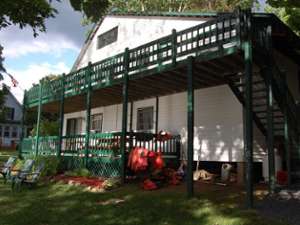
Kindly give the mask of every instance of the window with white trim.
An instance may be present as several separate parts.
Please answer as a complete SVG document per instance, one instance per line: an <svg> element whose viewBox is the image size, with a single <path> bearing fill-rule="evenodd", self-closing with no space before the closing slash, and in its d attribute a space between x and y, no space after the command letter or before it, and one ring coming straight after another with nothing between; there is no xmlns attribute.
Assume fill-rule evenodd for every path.
<svg viewBox="0 0 300 225"><path fill-rule="evenodd" d="M103 115L102 113L98 113L100 114L95 114L91 116L90 125L90 131L96 133L101 133L102 131Z"/></svg>
<svg viewBox="0 0 300 225"><path fill-rule="evenodd" d="M152 107L146 107L137 109L137 130L140 131L148 132L152 130L153 130L153 126L154 120L153 122L154 107L150 106Z"/></svg>
<svg viewBox="0 0 300 225"><path fill-rule="evenodd" d="M67 126L66 135L74 135L81 134L82 127L82 123L83 119L81 118L69 118L71 119L67 119Z"/></svg>
<svg viewBox="0 0 300 225"><path fill-rule="evenodd" d="M9 126L5 126L4 133L4 137L10 137L10 127Z"/></svg>

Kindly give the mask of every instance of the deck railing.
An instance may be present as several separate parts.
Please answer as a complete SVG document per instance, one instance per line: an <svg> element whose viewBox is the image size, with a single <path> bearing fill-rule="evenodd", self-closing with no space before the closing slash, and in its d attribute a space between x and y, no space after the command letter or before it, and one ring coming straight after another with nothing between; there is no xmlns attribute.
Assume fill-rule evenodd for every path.
<svg viewBox="0 0 300 225"><path fill-rule="evenodd" d="M116 55L82 68L76 71L70 73L64 76L64 82L62 77L49 81L43 81L38 85L43 85L42 97L43 103L58 100L64 90L65 97L78 95L86 90L90 83L93 89L101 88L113 85L122 82L123 75L125 70L125 64L124 60L125 54L128 54L128 70L130 79L134 79L139 77L138 75L145 71L151 72L151 70L161 71L166 65L173 65L183 60L192 55L196 57L207 57L209 55L233 46L237 45L240 35L238 34L240 25L238 18L235 14L227 14L178 32L174 31L169 35L150 42ZM26 105L30 107L37 105L39 98L39 88L37 84L29 90L26 95Z"/></svg>
<svg viewBox="0 0 300 225"><path fill-rule="evenodd" d="M121 132L116 132L114 133L102 133L90 134L89 146L86 150L85 143L85 135L81 135L63 136L62 139L61 156L73 156L84 157L88 156L89 158L98 157L115 157L120 156L120 152ZM161 139L157 138L157 135L149 133L132 133L128 132L126 140L127 151L136 147L144 147L152 151L160 151L164 155L177 157L180 153L180 135L174 135L167 139ZM59 136L47 136L45 137L39 137L38 144L38 149L36 149L36 137L28 138L24 138L22 142L22 154L29 155L35 155L36 153L39 155L57 155L59 148Z"/></svg>

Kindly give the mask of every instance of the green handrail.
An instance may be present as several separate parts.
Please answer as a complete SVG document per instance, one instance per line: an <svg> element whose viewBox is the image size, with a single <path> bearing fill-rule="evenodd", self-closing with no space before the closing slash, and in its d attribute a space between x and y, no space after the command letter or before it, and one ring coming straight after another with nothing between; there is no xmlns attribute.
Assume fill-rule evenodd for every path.
<svg viewBox="0 0 300 225"><path fill-rule="evenodd" d="M239 30L240 30L239 18L234 14L227 14L201 24L176 32L173 31L171 34L129 50L129 77L147 70L156 69L160 70L166 65L171 65L172 63L184 60L190 55L198 56L203 54L207 54L208 50L215 51L229 43L238 43L240 38ZM61 91L65 91L65 97L73 96L83 93L89 85L86 82L85 75L87 70L87 66L70 73L65 76L65 82L63 86L61 77L53 80L45 82L45 87L42 94L42 100L43 104L53 101L59 100ZM92 64L91 67L91 77L90 81L93 89L101 88L123 82L124 68L124 52ZM36 106L39 98L38 93L38 84L29 90L27 94L27 106L30 107Z"/></svg>

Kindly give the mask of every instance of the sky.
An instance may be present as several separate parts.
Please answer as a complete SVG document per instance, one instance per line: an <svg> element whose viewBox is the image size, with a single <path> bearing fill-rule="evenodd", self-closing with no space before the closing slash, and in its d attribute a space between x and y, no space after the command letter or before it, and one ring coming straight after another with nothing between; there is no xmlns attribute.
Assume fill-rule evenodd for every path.
<svg viewBox="0 0 300 225"><path fill-rule="evenodd" d="M40 33L38 37L34 38L33 33L31 28L19 29L19 27L11 26L5 29L1 29L0 34L0 42L4 49L3 53L5 58L4 65L8 73L12 74L15 79L19 82L19 87L12 87L11 79L5 76L4 83L11 87L11 91L21 103L22 102L24 90L30 88L33 83L38 83L41 78L50 74L55 74L68 73L76 59L85 40L88 27L83 27L81 24L82 15L72 9L68 1L66 0L59 2L53 1L54 7L58 10L59 14L54 18L48 19L46 22L47 33Z"/></svg>

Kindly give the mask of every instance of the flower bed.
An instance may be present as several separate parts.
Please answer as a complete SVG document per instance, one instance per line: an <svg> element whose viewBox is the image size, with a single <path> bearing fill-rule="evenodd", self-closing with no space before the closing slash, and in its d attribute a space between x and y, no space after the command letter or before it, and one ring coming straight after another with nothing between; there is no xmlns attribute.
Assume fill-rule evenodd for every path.
<svg viewBox="0 0 300 225"><path fill-rule="evenodd" d="M101 178L88 177L76 176L67 176L63 174L62 175L58 175L54 177L54 180L58 182L60 181L65 183L68 184L80 185L89 187L93 188L97 188L99 189L103 188L103 184L105 180Z"/></svg>

